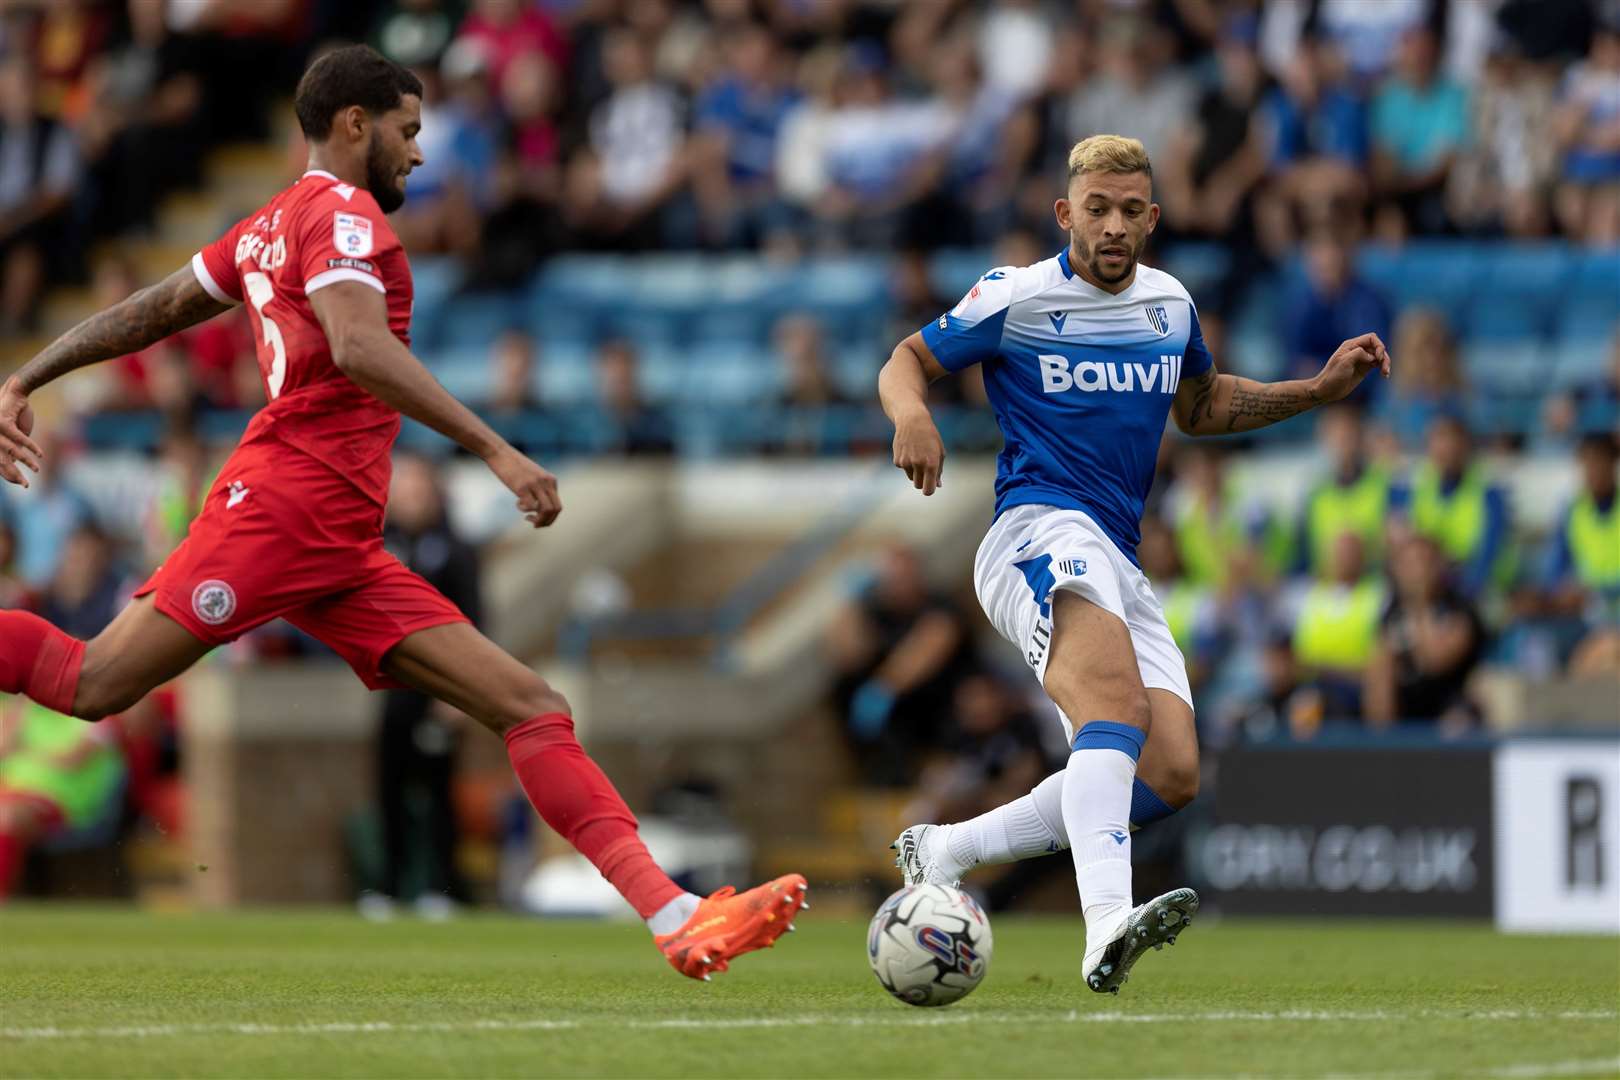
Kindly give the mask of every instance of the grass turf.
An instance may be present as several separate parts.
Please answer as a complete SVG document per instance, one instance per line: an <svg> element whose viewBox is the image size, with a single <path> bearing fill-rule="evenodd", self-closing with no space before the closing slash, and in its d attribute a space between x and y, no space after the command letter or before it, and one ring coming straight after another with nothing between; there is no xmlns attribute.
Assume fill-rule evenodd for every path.
<svg viewBox="0 0 1620 1080"><path fill-rule="evenodd" d="M799 931L773 952L749 957L710 985L691 984L664 966L639 927L478 916L443 925L369 924L343 913L268 913L186 916L59 906L0 911L0 1076L966 1076L1620 1076L1620 945L1614 939L1503 937L1480 925L1203 921L1174 948L1146 956L1119 998L1100 998L1085 990L1078 975L1081 930L1075 920L997 918L993 970L974 996L946 1010L917 1010L888 999L866 970L863 924L803 915Z"/></svg>

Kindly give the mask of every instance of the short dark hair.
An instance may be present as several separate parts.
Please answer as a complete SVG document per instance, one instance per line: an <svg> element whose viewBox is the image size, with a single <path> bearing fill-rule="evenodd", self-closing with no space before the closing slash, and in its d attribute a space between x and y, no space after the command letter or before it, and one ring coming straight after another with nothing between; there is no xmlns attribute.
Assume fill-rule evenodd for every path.
<svg viewBox="0 0 1620 1080"><path fill-rule="evenodd" d="M397 108L405 95L423 96L423 85L415 74L366 45L353 45L335 49L320 56L306 70L296 89L294 106L301 130L309 140L324 140L331 132L334 114L340 110L357 104L375 116Z"/></svg>

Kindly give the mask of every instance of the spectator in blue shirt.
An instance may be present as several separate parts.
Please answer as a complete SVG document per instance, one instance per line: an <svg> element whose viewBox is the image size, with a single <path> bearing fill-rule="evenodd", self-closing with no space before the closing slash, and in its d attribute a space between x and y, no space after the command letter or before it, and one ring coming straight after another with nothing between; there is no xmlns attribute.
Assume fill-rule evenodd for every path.
<svg viewBox="0 0 1620 1080"><path fill-rule="evenodd" d="M1413 28L1404 34L1397 52L1394 74L1374 96L1371 113L1374 176L1380 193L1401 209L1409 229L1419 233L1438 233L1447 226L1443 195L1450 170L1469 140L1470 111L1466 90L1439 72L1437 44L1433 34L1425 28Z"/></svg>
<svg viewBox="0 0 1620 1080"><path fill-rule="evenodd" d="M1320 371L1323 362L1342 341L1369 330L1387 339L1391 320L1389 303L1379 291L1354 273L1349 246L1335 234L1324 230L1313 235L1306 243L1302 275L1294 285L1291 300L1285 306L1283 332L1288 378L1310 378ZM1383 380L1366 379L1346 401L1365 406L1375 399Z"/></svg>
<svg viewBox="0 0 1620 1080"><path fill-rule="evenodd" d="M800 95L787 78L793 67L784 61L769 30L755 24L728 36L728 70L698 98L695 109L694 188L708 228L716 241L727 245L758 244L774 230L787 223L775 194L774 176L778 137L786 116L799 103Z"/></svg>
<svg viewBox="0 0 1620 1080"><path fill-rule="evenodd" d="M37 438L46 452L40 473L30 476L31 485L25 489L9 487L0 499L0 516L4 516L17 536L17 575L32 589L43 589L56 574L69 537L92 520L90 504L75 488L62 482L60 473L66 448L47 434Z"/></svg>
<svg viewBox="0 0 1620 1080"><path fill-rule="evenodd" d="M1364 101L1348 80L1342 57L1328 43L1303 40L1288 67L1280 73L1278 85L1265 97L1257 114L1269 163L1273 198L1258 200L1255 210L1262 215L1263 232L1272 250L1288 247L1295 241L1295 220L1346 222L1359 219L1366 199L1364 167L1368 154L1367 111Z"/></svg>

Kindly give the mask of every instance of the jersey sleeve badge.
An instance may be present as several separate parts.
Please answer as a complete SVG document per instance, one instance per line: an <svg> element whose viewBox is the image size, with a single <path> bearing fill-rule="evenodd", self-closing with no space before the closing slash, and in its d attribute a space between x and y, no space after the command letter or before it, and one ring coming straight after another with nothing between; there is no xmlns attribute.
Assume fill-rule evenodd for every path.
<svg viewBox="0 0 1620 1080"><path fill-rule="evenodd" d="M364 216L341 211L334 212L333 241L335 248L345 257L356 258L368 255L372 252L374 244L374 234L372 222Z"/></svg>

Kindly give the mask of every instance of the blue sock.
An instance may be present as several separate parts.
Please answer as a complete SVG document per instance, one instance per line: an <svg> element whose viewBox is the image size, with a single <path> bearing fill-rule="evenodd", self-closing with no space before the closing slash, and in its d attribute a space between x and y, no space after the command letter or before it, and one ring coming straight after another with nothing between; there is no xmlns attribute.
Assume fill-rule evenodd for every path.
<svg viewBox="0 0 1620 1080"><path fill-rule="evenodd" d="M1130 815L1131 824L1139 828L1169 816L1177 812L1177 808L1171 806L1162 800L1155 791L1139 778L1133 780Z"/></svg>

